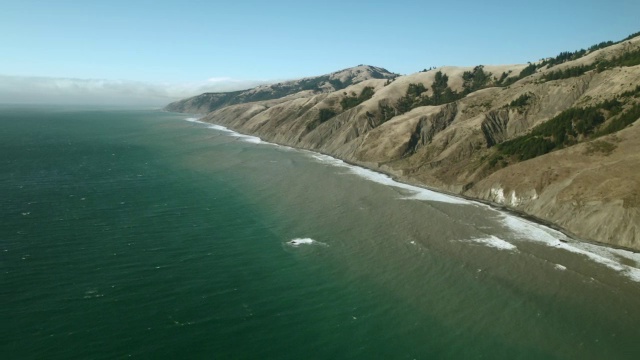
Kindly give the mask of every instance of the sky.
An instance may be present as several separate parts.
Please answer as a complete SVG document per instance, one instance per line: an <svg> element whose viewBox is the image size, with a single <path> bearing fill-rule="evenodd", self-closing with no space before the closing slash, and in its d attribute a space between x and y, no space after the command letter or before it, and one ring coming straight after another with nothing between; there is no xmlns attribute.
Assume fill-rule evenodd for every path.
<svg viewBox="0 0 640 360"><path fill-rule="evenodd" d="M524 63L555 55L562 51L577 50L607 40L619 40L640 30L640 0L468 1L420 1L416 0L370 1L327 0L323 1L242 1L193 1L155 0L67 1L0 0L0 103L32 101L57 102L87 101L101 96L110 101L146 101L160 104L206 91L225 91L252 87L258 84L324 74L360 64L380 66L400 74L413 73L432 66Z"/></svg>

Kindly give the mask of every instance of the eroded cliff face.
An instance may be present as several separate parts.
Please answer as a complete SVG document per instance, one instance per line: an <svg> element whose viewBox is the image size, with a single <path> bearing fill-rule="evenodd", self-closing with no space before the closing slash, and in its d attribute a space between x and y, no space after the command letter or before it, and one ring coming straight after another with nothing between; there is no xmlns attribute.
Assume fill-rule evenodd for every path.
<svg viewBox="0 0 640 360"><path fill-rule="evenodd" d="M400 77L392 81L388 79L368 79L340 90L327 92L306 91L278 99L230 105L208 113L202 120L230 127L240 132L256 135L268 141L321 152L355 163L392 174L402 180L425 185L434 189L497 203L553 223L584 239L640 250L640 130L637 122L614 134L592 140L582 139L578 144L525 161L502 163L489 161L497 152L496 145L525 134L567 109L592 105L634 90L640 83L640 66L617 67L602 71L588 71L583 75L555 81L543 81L544 74L609 57L640 47L640 39L636 38L550 69L543 69L506 87L490 87L470 93L459 100L436 106L420 106L402 114L393 106L406 94L410 84L423 84L427 97L435 91L431 87L438 71L448 76L450 89L464 91L463 73L472 69L448 67ZM352 108L344 109L342 103L345 98L359 94L368 87L375 91L372 97ZM528 65L483 67L496 78L503 73L515 76ZM524 105L514 105L514 101L523 96L528 100ZM327 113L335 114L328 119L321 116Z"/></svg>
<svg viewBox="0 0 640 360"><path fill-rule="evenodd" d="M555 152L504 168L481 180L464 194L504 205L554 223L585 239L636 249L640 240L640 178L638 170L640 166L640 127L636 124L615 134Z"/></svg>

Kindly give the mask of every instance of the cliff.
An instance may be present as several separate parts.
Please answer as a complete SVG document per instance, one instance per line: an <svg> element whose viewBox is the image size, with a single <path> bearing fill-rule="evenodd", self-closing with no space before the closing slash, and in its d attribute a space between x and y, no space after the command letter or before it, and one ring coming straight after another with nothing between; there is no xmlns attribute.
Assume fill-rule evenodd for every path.
<svg viewBox="0 0 640 360"><path fill-rule="evenodd" d="M208 114L202 120L218 124L274 142L321 152L391 174L405 181L422 184L434 189L493 202L555 224L584 239L640 251L640 130L637 120L640 116L640 37L631 37L617 43L600 44L585 51L566 53L537 63L505 66L443 67L409 75L397 77L383 69L363 66L342 71L346 76L332 85L332 74L318 77L313 89L292 81L283 96L260 98L266 93L273 94L276 85L227 94L206 94L169 105L166 110ZM366 70L375 68L376 76Z"/></svg>

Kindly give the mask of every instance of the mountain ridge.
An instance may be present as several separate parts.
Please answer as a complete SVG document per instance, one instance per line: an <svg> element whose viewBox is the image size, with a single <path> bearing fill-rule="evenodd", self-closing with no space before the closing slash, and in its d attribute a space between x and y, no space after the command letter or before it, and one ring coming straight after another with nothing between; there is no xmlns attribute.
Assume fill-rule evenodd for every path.
<svg viewBox="0 0 640 360"><path fill-rule="evenodd" d="M201 113L208 113L224 106L257 101L272 100L294 95L303 91L320 92L328 92L341 90L350 85L370 79L389 79L399 76L383 68L367 65L358 65L358 66L341 70L323 75L307 77L265 85L260 85L249 89L230 92L216 92L204 93L200 95L170 103L164 108L168 111Z"/></svg>

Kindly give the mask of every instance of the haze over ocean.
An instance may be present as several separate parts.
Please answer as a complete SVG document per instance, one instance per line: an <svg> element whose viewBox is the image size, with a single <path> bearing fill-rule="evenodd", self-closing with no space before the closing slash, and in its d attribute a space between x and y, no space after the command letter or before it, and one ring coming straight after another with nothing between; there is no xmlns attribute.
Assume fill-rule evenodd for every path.
<svg viewBox="0 0 640 360"><path fill-rule="evenodd" d="M0 311L0 353L6 359L141 358L251 358L274 359L327 358L448 358L537 359L541 358L636 359L640 356L640 278L637 273L638 255L574 242L556 232L478 204L398 184L385 177L321 155L268 144L213 126L186 120L186 115L149 111L4 106L0 108L0 191L3 195L0 211L0 287L3 296Z"/></svg>
<svg viewBox="0 0 640 360"><path fill-rule="evenodd" d="M250 0L232 2L167 0L153 3L138 0L95 2L22 0L1 2L0 25L6 56L0 57L0 103L99 104L132 104L161 107L172 101L210 91L227 91L245 89L262 84L320 75L363 64L383 67L398 74L411 74L430 67L523 64L606 41L617 41L639 30L636 14L640 13L640 2L628 0L569 0L563 1L539 0L535 3L494 0L481 2L466 0L454 2L397 0L393 2L374 0L366 2L329 0L318 2L283 0L264 1Z"/></svg>

